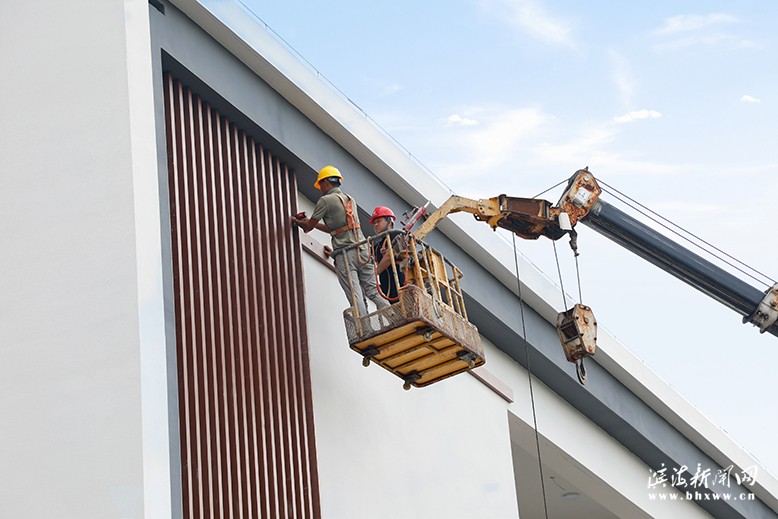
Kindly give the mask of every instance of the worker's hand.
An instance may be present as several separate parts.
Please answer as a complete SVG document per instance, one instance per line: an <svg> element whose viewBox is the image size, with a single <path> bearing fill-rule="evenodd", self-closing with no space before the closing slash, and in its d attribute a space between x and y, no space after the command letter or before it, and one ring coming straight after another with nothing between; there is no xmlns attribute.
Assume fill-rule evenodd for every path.
<svg viewBox="0 0 778 519"><path fill-rule="evenodd" d="M326 258L329 258L332 254L333 250L330 246L326 245L323 246L323 251Z"/></svg>
<svg viewBox="0 0 778 519"><path fill-rule="evenodd" d="M305 211L301 211L291 217L293 223L297 225L301 225L306 219L307 221L307 216Z"/></svg>
<svg viewBox="0 0 778 519"><path fill-rule="evenodd" d="M304 213L299 213L290 217L293 224L297 225L303 232L307 233L315 228L320 230L324 232L329 232L328 228L324 224L320 224L318 219L310 218L306 217Z"/></svg>

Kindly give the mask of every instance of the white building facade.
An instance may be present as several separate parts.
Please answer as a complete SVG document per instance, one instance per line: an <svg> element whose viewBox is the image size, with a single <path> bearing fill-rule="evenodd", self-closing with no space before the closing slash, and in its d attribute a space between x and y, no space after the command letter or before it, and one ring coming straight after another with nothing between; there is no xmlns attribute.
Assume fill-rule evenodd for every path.
<svg viewBox="0 0 778 519"><path fill-rule="evenodd" d="M238 4L230 0L128 0L122 1L23 2L0 7L3 110L0 180L0 236L3 243L0 306L0 517L149 517L504 518L565 518L718 517L778 517L778 482L763 469L752 482L731 480L731 496L723 499L713 486L662 486L661 475L681 466L742 474L759 464L605 332L584 387L562 353L554 326L557 288L520 257L522 313L512 247L484 225L466 217L447 220L427 240L461 268L470 319L480 329L487 365L422 389L402 390L402 381L376 366L365 369L347 342L342 315L346 302L330 264L320 253L326 234L301 235L288 218L294 211L311 211L319 194L312 186L317 169L333 163L345 174L344 190L358 199L363 227L373 206L388 205L398 212L429 201L439 206L450 193L347 101L337 94Z"/></svg>

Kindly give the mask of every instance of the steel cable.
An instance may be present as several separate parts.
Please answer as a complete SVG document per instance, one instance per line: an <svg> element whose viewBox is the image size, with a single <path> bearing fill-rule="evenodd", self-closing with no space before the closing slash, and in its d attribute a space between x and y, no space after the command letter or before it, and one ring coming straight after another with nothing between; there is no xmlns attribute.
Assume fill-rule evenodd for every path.
<svg viewBox="0 0 778 519"><path fill-rule="evenodd" d="M636 211L665 229L731 267L757 282L767 286L773 285L776 281L765 274L750 266L719 248L654 211L632 198L609 185L601 180L597 181L608 189L603 190L618 200ZM710 250L695 242L688 237L690 236L747 269L769 281L769 283L757 277ZM689 236L687 236L670 227L671 225ZM670 226L664 224L660 219L667 222Z"/></svg>
<svg viewBox="0 0 778 519"><path fill-rule="evenodd" d="M537 421L537 417L535 403L528 343L526 329L526 324L524 312L524 308L519 271L518 253L517 251L515 234L512 233L513 241L513 248L515 264L520 311L525 355L525 360L527 369L532 413L535 438L542 495L545 515L545 519L548 519L548 510L544 479Z"/></svg>

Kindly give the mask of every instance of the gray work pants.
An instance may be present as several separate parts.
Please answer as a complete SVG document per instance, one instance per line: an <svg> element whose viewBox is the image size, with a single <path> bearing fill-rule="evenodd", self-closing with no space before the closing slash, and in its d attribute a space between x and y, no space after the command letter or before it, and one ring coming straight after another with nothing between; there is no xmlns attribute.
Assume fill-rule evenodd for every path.
<svg viewBox="0 0 778 519"><path fill-rule="evenodd" d="M381 296L377 288L373 263L370 259L366 247L349 249L334 256L336 271L339 282L350 304L356 306L361 317L368 313L365 302L365 297L373 301L377 309L383 309L391 304Z"/></svg>

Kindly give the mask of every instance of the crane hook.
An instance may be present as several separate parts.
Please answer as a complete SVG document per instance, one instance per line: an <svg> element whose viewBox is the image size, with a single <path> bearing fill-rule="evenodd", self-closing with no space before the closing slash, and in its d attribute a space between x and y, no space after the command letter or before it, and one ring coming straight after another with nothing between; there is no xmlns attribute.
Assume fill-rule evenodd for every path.
<svg viewBox="0 0 778 519"><path fill-rule="evenodd" d="M580 358L575 362L576 368L576 373L579 381L581 385L585 385L587 380L587 376L586 369L584 365L584 359Z"/></svg>

